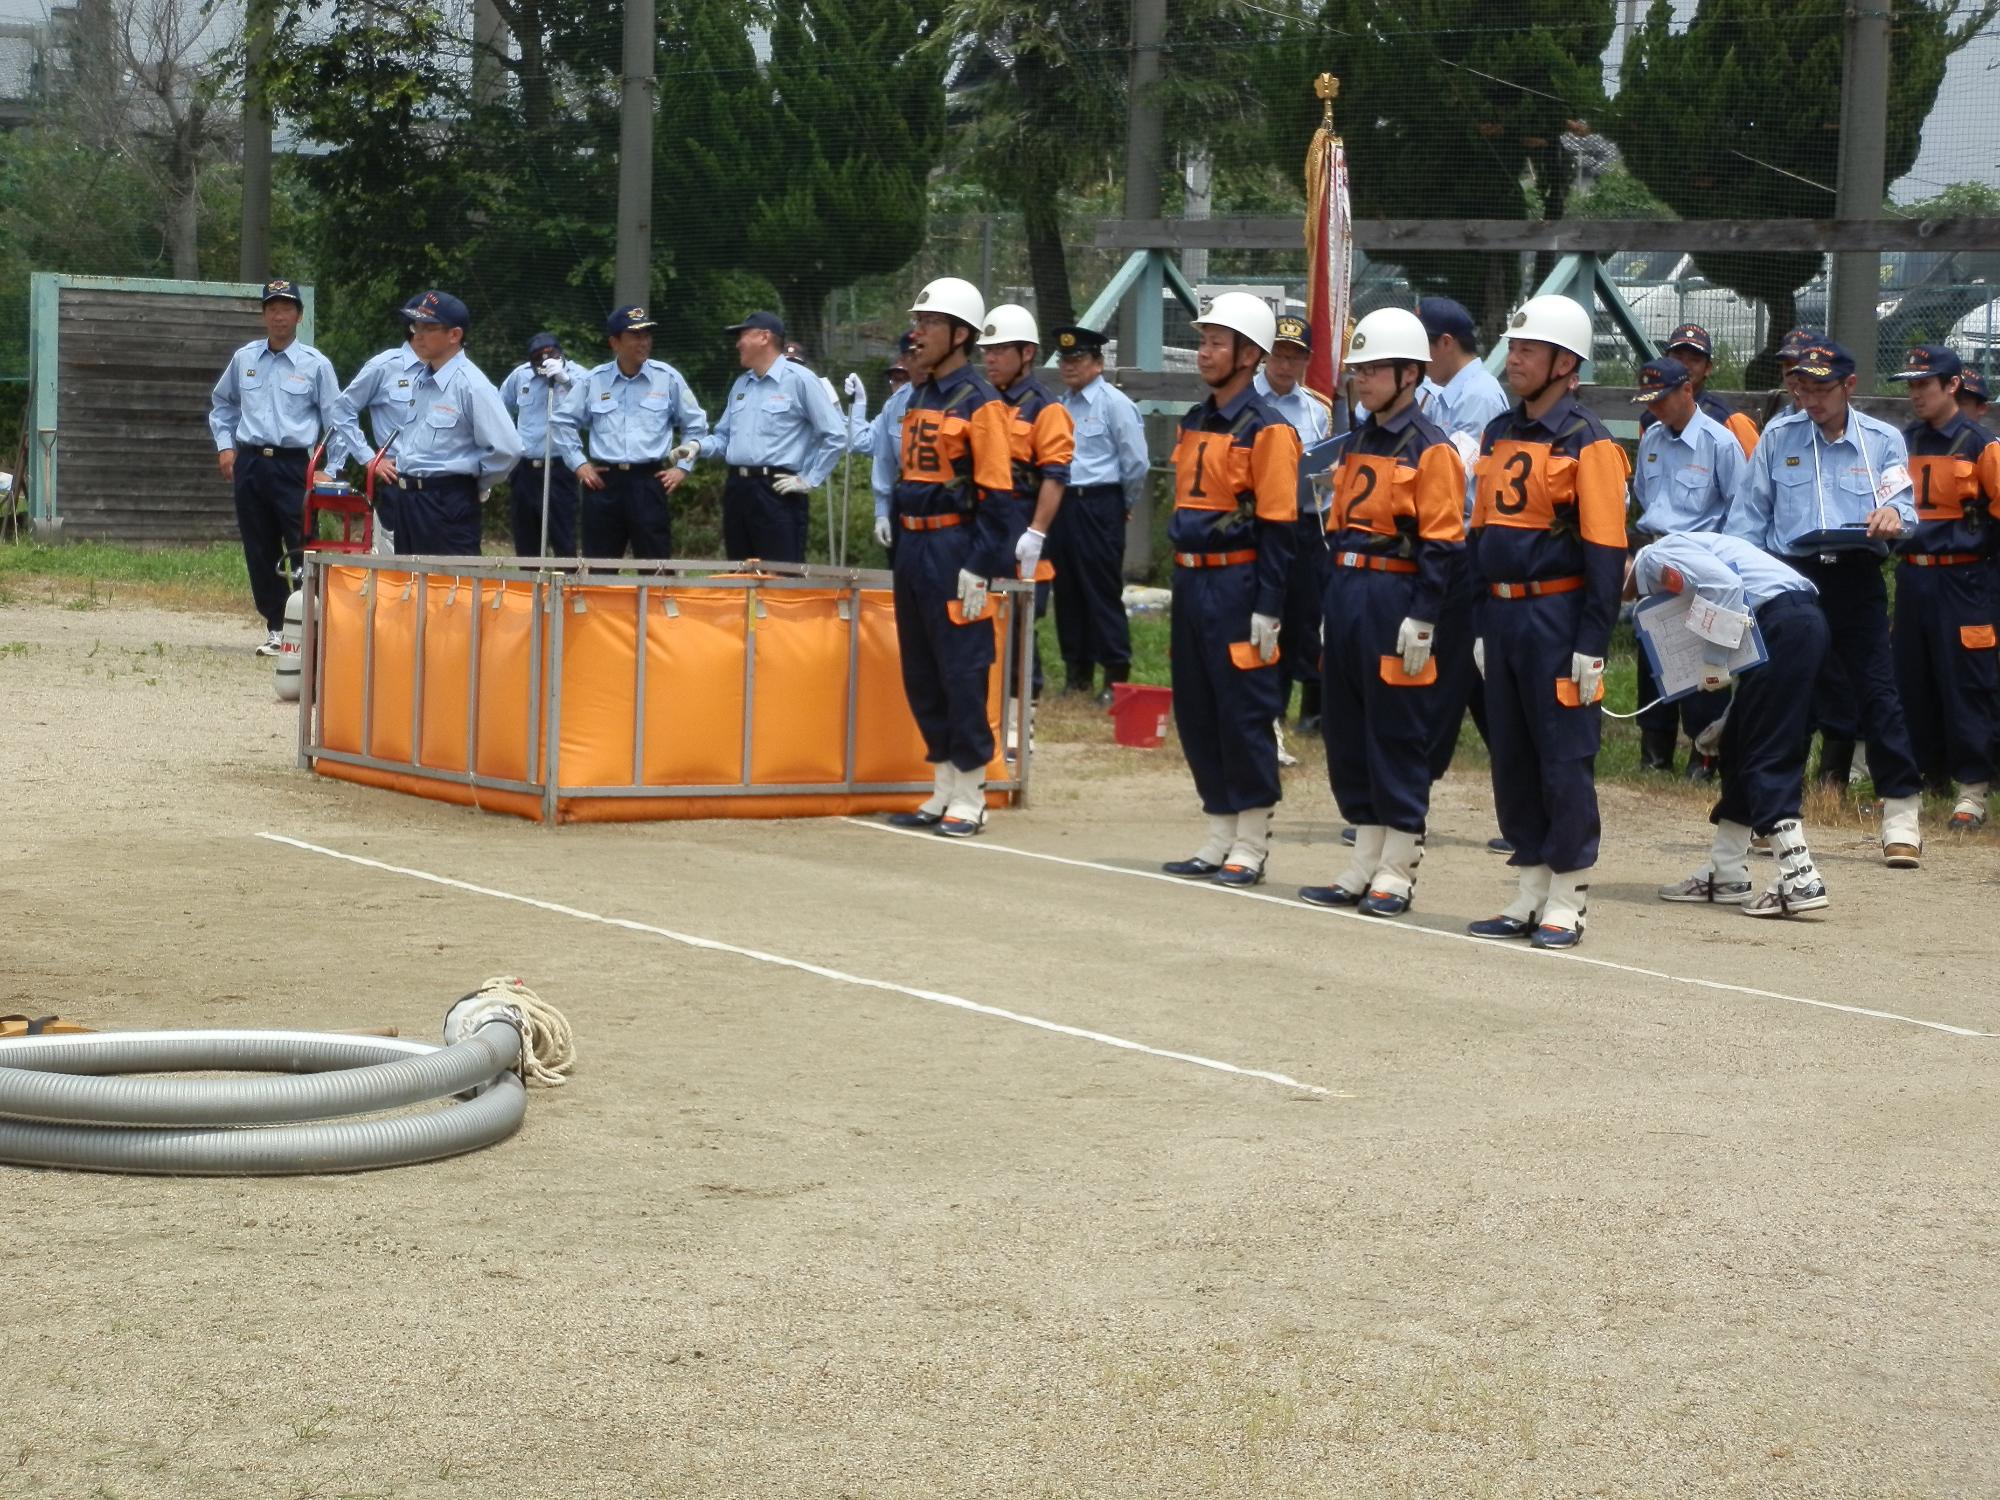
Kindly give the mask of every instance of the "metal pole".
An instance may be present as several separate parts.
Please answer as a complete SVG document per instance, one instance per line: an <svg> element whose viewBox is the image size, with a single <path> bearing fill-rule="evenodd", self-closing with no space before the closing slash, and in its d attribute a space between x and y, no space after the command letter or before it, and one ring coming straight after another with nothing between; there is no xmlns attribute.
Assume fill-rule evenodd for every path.
<svg viewBox="0 0 2000 1500"><path fill-rule="evenodd" d="M1880 217L1884 200L1890 22L1894 0L1860 0L1846 11L1844 71L1836 216L1846 221ZM1855 359L1858 392L1866 394L1874 389L1877 364L1876 309L1880 294L1880 251L1841 251L1834 255L1830 331Z"/></svg>
<svg viewBox="0 0 2000 1500"><path fill-rule="evenodd" d="M265 88L270 40L274 23L274 0L249 0L245 18L245 98L242 121L242 190L239 265L239 281L258 284L269 276L273 125Z"/></svg>
<svg viewBox="0 0 2000 1500"><path fill-rule="evenodd" d="M1127 219L1156 219L1162 215L1163 112L1157 96L1166 19L1166 0L1133 0L1128 83L1124 210ZM1152 250L1124 302L1119 323L1119 364L1121 368L1159 370L1162 365L1162 299L1164 292L1163 252ZM1150 565L1150 496L1143 490L1126 530L1124 569L1144 569Z"/></svg>
<svg viewBox="0 0 2000 1500"><path fill-rule="evenodd" d="M551 378L548 385L545 431L539 555L543 560L549 557L549 515L552 474L552 430L555 383Z"/></svg>
<svg viewBox="0 0 2000 1500"><path fill-rule="evenodd" d="M654 0L625 0L620 114L621 122L618 189L615 297L621 305L647 302L650 283L653 131L657 83L655 69L656 14Z"/></svg>

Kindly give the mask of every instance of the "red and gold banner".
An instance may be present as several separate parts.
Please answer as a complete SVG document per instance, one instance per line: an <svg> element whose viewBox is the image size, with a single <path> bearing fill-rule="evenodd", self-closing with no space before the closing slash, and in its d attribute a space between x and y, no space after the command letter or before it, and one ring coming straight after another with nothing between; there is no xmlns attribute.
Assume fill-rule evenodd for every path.
<svg viewBox="0 0 2000 1500"><path fill-rule="evenodd" d="M1344 145L1333 125L1333 100L1338 91L1338 80L1324 73L1315 81L1315 91L1324 103L1324 114L1307 153L1305 169L1306 207L1305 234L1309 263L1307 304L1313 343L1304 382L1308 390L1331 403L1338 392L1347 330L1350 322L1353 249L1352 218Z"/></svg>

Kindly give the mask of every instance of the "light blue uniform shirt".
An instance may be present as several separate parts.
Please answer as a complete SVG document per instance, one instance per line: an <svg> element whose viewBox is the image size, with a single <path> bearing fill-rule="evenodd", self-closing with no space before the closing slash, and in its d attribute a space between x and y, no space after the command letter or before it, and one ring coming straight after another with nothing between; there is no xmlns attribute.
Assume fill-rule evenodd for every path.
<svg viewBox="0 0 2000 1500"><path fill-rule="evenodd" d="M350 457L363 462L408 425L415 412L415 382L426 367L407 342L370 357L341 394L336 410L347 446L342 458ZM358 418L365 412L373 444L362 437Z"/></svg>
<svg viewBox="0 0 2000 1500"><path fill-rule="evenodd" d="M579 434L588 431L591 460L606 463L648 464L659 462L680 442L699 442L709 431L706 415L679 372L660 360L647 359L631 377L622 373L615 359L593 368L557 405L553 447L572 470L586 462ZM688 472L694 467L690 459L677 466Z"/></svg>
<svg viewBox="0 0 2000 1500"><path fill-rule="evenodd" d="M842 415L823 387L820 377L781 355L763 375L747 369L736 378L713 430L701 442L700 457L722 457L728 465L790 469L814 488L823 483L846 447L848 434Z"/></svg>
<svg viewBox="0 0 2000 1500"><path fill-rule="evenodd" d="M549 380L537 374L531 363L523 362L510 371L499 387L503 405L514 417L524 457L541 459L547 443L549 425ZM574 361L564 360L571 390L587 378L588 373ZM559 408L567 392L558 387L555 405Z"/></svg>
<svg viewBox="0 0 2000 1500"><path fill-rule="evenodd" d="M434 373L425 366L413 381L415 413L390 452L400 474L419 477L459 474L476 476L482 491L507 474L521 455L520 438L492 382L460 351Z"/></svg>
<svg viewBox="0 0 2000 1500"><path fill-rule="evenodd" d="M1470 520L1476 495L1475 469L1486 427L1511 405L1504 388L1477 358L1469 361L1442 387L1428 377L1418 385L1417 396L1422 413L1447 433L1462 458L1467 476L1465 517Z"/></svg>
<svg viewBox="0 0 2000 1500"><path fill-rule="evenodd" d="M871 485L874 498L874 513L877 520L889 517L894 486L900 475L900 455L903 420L911 400L914 384L906 383L889 395L872 423Z"/></svg>
<svg viewBox="0 0 2000 1500"><path fill-rule="evenodd" d="M1640 549L1634 556L1634 582L1640 597L1692 589L1701 597L1735 613L1751 613L1781 593L1795 591L1816 595L1816 586L1792 568L1741 538L1719 532L1708 531L1670 534ZM1720 666L1734 653L1716 643L1704 643L1704 659ZM1669 567L1679 572L1683 584L1680 590L1668 590L1662 576Z"/></svg>
<svg viewBox="0 0 2000 1500"><path fill-rule="evenodd" d="M1680 434L1674 434L1662 420L1648 427L1639 442L1633 481L1640 508L1638 529L1656 536L1685 532L1720 532L1731 501L1740 486L1745 460L1736 436L1698 407Z"/></svg>
<svg viewBox="0 0 2000 1500"><path fill-rule="evenodd" d="M1886 504L1897 510L1905 534L1917 524L1906 447L1901 431L1852 407L1841 439L1830 443L1803 411L1779 416L1765 430L1748 462L1723 530L1778 555L1811 555L1798 541L1812 531L1863 524L1870 510ZM1887 543L1877 542L1873 549L1886 555Z"/></svg>
<svg viewBox="0 0 2000 1500"><path fill-rule="evenodd" d="M1142 494L1148 461L1143 422L1135 404L1100 375L1079 391L1063 390L1060 403L1069 411L1075 428L1074 449L1068 488L1072 491L1089 486L1115 484L1122 486L1127 510L1133 509Z"/></svg>
<svg viewBox="0 0 2000 1500"><path fill-rule="evenodd" d="M339 438L338 382L331 364L316 348L295 341L280 351L271 351L266 340L256 340L239 348L213 388L209 425L219 453L241 445L312 449L324 432L331 437L327 466L333 466L342 445Z"/></svg>

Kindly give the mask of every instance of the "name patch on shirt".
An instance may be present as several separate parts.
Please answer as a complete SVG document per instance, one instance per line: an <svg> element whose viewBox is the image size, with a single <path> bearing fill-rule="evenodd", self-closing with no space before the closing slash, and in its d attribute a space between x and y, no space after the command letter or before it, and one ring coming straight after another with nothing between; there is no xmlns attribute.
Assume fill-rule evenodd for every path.
<svg viewBox="0 0 2000 1500"><path fill-rule="evenodd" d="M1793 456L1788 456L1785 461L1787 467L1799 467L1801 463L1801 458L1795 455Z"/></svg>

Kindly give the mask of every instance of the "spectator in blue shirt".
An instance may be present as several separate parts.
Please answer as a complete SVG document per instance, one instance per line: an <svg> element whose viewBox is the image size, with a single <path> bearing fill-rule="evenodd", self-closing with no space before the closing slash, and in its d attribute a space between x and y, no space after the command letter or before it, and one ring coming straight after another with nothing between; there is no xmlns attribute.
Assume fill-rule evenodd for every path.
<svg viewBox="0 0 2000 1500"><path fill-rule="evenodd" d="M516 557L542 556L544 495L548 496L547 543L551 556L576 556L577 485L572 469L555 455L553 411L588 374L581 366L566 358L554 333L539 332L530 339L526 360L510 371L499 387L503 404L514 417L523 452L510 477L513 543Z"/></svg>
<svg viewBox="0 0 2000 1500"><path fill-rule="evenodd" d="M1085 326L1054 329L1060 377L1066 390L1061 400L1075 424L1075 447L1065 499L1047 541L1045 555L1054 567L1053 596L1058 640L1066 667L1066 691L1090 693L1096 668L1103 666L1104 684L1100 698L1107 702L1114 684L1128 680L1131 654L1129 627L1122 600L1126 524L1143 491L1148 461L1143 423L1134 402L1103 379L1105 334Z"/></svg>

